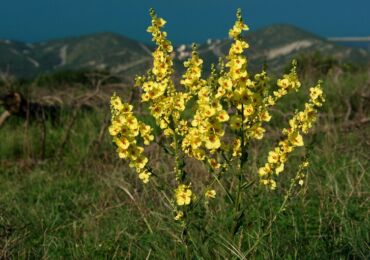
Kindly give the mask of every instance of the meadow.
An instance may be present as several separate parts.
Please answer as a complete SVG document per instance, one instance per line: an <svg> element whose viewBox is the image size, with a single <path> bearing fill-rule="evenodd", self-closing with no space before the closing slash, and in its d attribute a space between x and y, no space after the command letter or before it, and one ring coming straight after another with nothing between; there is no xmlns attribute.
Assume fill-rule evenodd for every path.
<svg viewBox="0 0 370 260"><path fill-rule="evenodd" d="M182 227L174 221L163 195L165 191L158 188L155 183L143 184L125 161L119 160L107 130L109 122L109 100L88 110L66 109L63 113L59 124L46 123L46 137L43 145L42 126L36 122L26 125L21 119L11 118L0 130L0 258L51 258L94 259L107 258L130 259L181 259L187 257L193 259L368 259L370 255L369 191L370 151L369 99L370 75L366 69L353 72L329 73L320 76L324 81L323 86L327 100L321 112L317 123L305 140L309 146L310 166L306 180L302 187L295 188L285 207L279 211L298 163L297 155L293 155L288 168L281 177L278 189L271 191L255 183L241 200L245 210L243 232L234 238L230 238L229 229L231 219L223 213L228 206L226 195L221 189L216 189L219 195L202 211L196 212L197 220L192 224L191 242L184 248L182 236ZM291 112L300 107L306 98L308 87L314 84L315 76L305 75L303 79L303 91L285 96L282 104L272 111L273 118L264 141L253 143L247 168L247 178L252 182L257 178L256 167L261 164L279 136L280 129L286 125ZM171 163L166 156L159 156L155 146L150 156L161 166L161 178L170 180ZM206 170L194 162L190 162L191 175L195 190L200 182L208 178ZM133 89L117 91L126 100L136 96L138 92ZM138 111L142 119L149 123L154 124L143 108ZM112 89L103 85L100 90L109 97ZM43 89L32 89L34 95ZM231 184L234 177L228 176Z"/></svg>

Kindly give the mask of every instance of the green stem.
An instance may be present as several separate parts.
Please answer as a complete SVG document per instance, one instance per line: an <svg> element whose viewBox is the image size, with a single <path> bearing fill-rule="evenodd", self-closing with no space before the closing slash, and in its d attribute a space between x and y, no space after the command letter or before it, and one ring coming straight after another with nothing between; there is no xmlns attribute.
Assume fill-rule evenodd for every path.
<svg viewBox="0 0 370 260"><path fill-rule="evenodd" d="M183 182L184 178L185 178L183 170L183 166L180 159L179 151L178 136L175 130L175 124L173 119L171 116L171 129L173 132L174 151L175 160L176 168L176 178L179 183ZM179 171L180 169L181 173L179 175Z"/></svg>
<svg viewBox="0 0 370 260"><path fill-rule="evenodd" d="M241 139L241 154L238 172L238 181L236 195L233 212L233 221L231 231L231 237L233 238L238 231L241 226L241 220L243 213L241 210L242 185L243 177L243 171L242 173L244 162L245 164L246 156L246 148L244 132L244 104L242 104L241 113L241 117L242 121L240 130L239 134Z"/></svg>
<svg viewBox="0 0 370 260"><path fill-rule="evenodd" d="M175 169L176 179L178 183L179 184L184 183L185 176L185 172L183 170L183 166L185 166L181 162L179 147L179 143L178 136L175 129L175 123L171 115L170 122L170 127L173 132L174 151L175 161ZM187 259L191 259L191 253L189 247L190 246L189 239L189 226L186 211L187 207L183 210L185 211L184 222L184 227L182 233L182 241L184 245L185 249L185 258Z"/></svg>
<svg viewBox="0 0 370 260"><path fill-rule="evenodd" d="M231 203L233 203L234 205L235 202L230 193L224 186L221 182L219 178L214 174L213 175L213 176L217 182L226 194Z"/></svg>

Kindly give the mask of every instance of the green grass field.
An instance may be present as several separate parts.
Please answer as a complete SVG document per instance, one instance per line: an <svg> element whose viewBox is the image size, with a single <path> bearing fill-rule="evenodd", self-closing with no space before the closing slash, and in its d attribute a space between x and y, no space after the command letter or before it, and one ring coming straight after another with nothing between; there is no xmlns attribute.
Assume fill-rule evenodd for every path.
<svg viewBox="0 0 370 260"><path fill-rule="evenodd" d="M70 112L63 115L61 124L55 127L48 121L44 151L46 159L42 159L41 128L39 124L30 124L27 128L21 120L11 119L0 130L0 258L11 258L52 259L56 258L89 259L113 258L124 259L182 259L187 255L194 259L370 259L369 187L370 157L370 126L367 120L370 116L369 93L370 78L367 72L359 72L336 77L326 76L323 85L327 100L316 126L305 139L306 144L311 144L310 157L311 164L306 181L302 188L296 190L282 214L275 215L284 198L298 163L297 155L291 156L288 169L282 174L277 191L269 191L255 183L242 201L246 208L242 233L231 239L229 235L230 217L225 213L230 206L221 189L217 189L218 197L200 211L188 235L191 239L186 251L182 241L182 227L175 222L162 193L151 183L145 185L140 182L126 162L119 160L106 129L108 106L80 113L72 123ZM253 144L246 174L248 181L257 178L256 169L262 162L278 137L279 129L287 124L289 112L300 107L307 96L308 79L302 92L285 97L280 107L273 111L272 125L268 129L268 138ZM195 187L208 178L207 172L196 164L190 165L193 183ZM154 151L151 155L161 168L164 179L168 178L170 166L166 158L159 159Z"/></svg>

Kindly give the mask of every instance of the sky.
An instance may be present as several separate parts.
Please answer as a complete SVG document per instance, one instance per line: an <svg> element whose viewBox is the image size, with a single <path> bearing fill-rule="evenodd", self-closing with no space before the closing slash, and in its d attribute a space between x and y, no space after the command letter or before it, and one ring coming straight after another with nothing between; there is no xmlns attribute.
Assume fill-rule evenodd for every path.
<svg viewBox="0 0 370 260"><path fill-rule="evenodd" d="M100 32L115 32L143 42L149 42L151 38L146 29L150 22L148 11L152 6L160 16L167 20L166 30L171 41L175 44L197 42L203 42L210 38L214 39L225 38L235 19L235 13L238 7L242 8L244 19L252 30L279 23L291 24L325 37L338 36L370 36L370 0L228 0L107 0L0 0L0 39L6 39L30 42L36 42Z"/></svg>

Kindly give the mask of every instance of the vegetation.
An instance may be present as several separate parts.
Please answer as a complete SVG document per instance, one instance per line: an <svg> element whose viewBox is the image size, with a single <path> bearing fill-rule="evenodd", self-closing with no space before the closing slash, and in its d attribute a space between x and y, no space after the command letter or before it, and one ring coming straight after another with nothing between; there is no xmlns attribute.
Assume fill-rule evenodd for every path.
<svg viewBox="0 0 370 260"><path fill-rule="evenodd" d="M22 258L61 257L75 258L112 257L144 258L149 255L154 258L182 257L183 253L180 243L179 231L164 207L161 194L150 186L144 186L123 161L118 161L106 130L100 141L99 135L106 119L107 109L98 109L92 112L80 113L72 127L70 137L62 152L58 152L71 119L69 114L65 114L60 125L54 126L47 124L46 159L41 161L40 125L35 123L25 128L23 123L13 118L0 129L0 252L2 257ZM337 82L331 77L325 78L323 86L327 93L327 100L313 135L308 137L307 143L315 142L308 178L301 191L291 199L285 211L279 216L268 235L264 237L254 253L254 257L269 258L350 258L365 259L369 257L369 191L369 124L361 124L361 119L370 116L367 106L360 107L363 92L369 79L366 73L342 74ZM239 248L247 248L265 232L266 220L270 219L281 203L287 187L283 186L280 190L271 192L255 187L244 200L249 207L245 214L246 228L240 241L233 242L228 239L227 221L223 215L214 214L215 220L202 222L214 224L206 227L217 235L197 241L198 251L204 258L215 257L223 258L243 254ZM276 130L285 125L287 113L285 105L273 111L273 126L267 130L268 139L276 139ZM251 163L267 153L268 147L261 144L256 147ZM225 198L219 197L211 202L216 214L225 206ZM286 96L284 100L288 107L295 107L304 97ZM194 165L194 174L203 180L205 172ZM285 185L294 173L293 169L287 169ZM169 174L164 168L163 177L167 178ZM153 153L150 158L156 159L157 155Z"/></svg>
<svg viewBox="0 0 370 260"><path fill-rule="evenodd" d="M36 122L25 123L13 117L0 130L0 258L152 258L156 259L181 258L188 252L194 258L241 258L275 258L324 259L338 258L369 259L369 194L368 190L370 163L369 144L370 137L368 95L369 76L367 72L354 71L337 74L328 73L325 77L322 86L326 93L326 101L312 134L304 140L309 146L310 167L301 189L294 188L284 205L286 195L290 188L290 180L295 176L299 163L299 153L292 155L292 161L284 174L279 177L280 187L273 192L258 185L251 185L241 199L246 209L243 216L243 228L235 238L230 237L230 229L233 219L223 210L228 207L228 198L221 189L215 188L218 196L192 212L196 221L192 222L192 236L186 249L183 245L184 228L173 220L173 215L169 214L169 205L162 192L156 185L144 184L133 173L127 162L117 159L107 130L110 123L108 119L108 107L85 111L79 110L65 111L58 126L46 121L46 137L43 138L43 124ZM256 170L265 160L266 155L280 135L278 129L286 127L292 111L304 103L308 89L317 75L305 75L301 92L282 96L282 102L272 112L271 124L266 130L266 138L261 142L253 142L250 147L250 158L246 166L247 178L251 180L258 177ZM174 178L169 158L153 146L147 157L161 166L161 177L169 181ZM207 170L194 161L189 161L188 169L192 179L198 179L200 184L208 180ZM147 116L146 107L137 106L140 119L158 131L152 118ZM194 190L199 190L198 183L193 183ZM188 107L185 113L192 114L192 109Z"/></svg>
<svg viewBox="0 0 370 260"><path fill-rule="evenodd" d="M146 183L151 181L162 195L175 220L182 229L181 238L187 260L198 254L195 241L200 237L214 237L213 230L208 230L206 226L213 226L212 220L219 222L214 216L212 200L220 193L228 201L218 213L224 217L224 226L229 226L229 240L234 241L243 236L245 228L245 213L248 208L244 201L251 186L261 184L274 191L278 186L276 181L287 166L288 158L296 153L297 148L305 146L302 135L307 133L317 119L318 110L325 100L320 83L309 89L310 97L300 112L295 112L289 121L289 126L283 129L281 139L269 153L265 162L258 162L261 167L245 167L251 156L251 146L265 137L265 124L271 120L270 111L284 96L293 91L297 92L301 86L296 70L296 61L293 62L291 71L276 81L278 86L271 86L266 71L251 76L247 68L247 59L244 53L249 46L241 34L249 28L243 21L241 11L238 10L237 19L229 34L233 41L225 61L221 60L218 65L220 69L213 68L210 75L206 80L202 78L203 62L194 45L191 57L183 64L187 68L180 82L184 89L178 92L172 79L174 71L171 55L173 48L162 29L166 22L151 10L152 24L148 28L157 47L153 52L153 67L146 75L137 77L136 85L141 88L141 102L148 104L149 113L155 120L159 134L153 135L153 127L138 119L133 112L133 105L123 102L116 94L111 97L111 110L112 116L109 131L117 148L117 152L120 158L128 160L130 168L135 168L139 179ZM304 185L306 170L310 162L306 154L297 167L297 172L291 180L288 190L280 207L268 222L265 232L261 237L266 236L277 218L285 209L287 203L297 187ZM166 180L162 178L163 165L148 161L147 152L154 144L158 146L168 155L158 152L163 158L170 157L173 163L166 163L166 171L172 174L172 179ZM194 176L188 166L195 163L207 171L202 181L198 176ZM260 238L248 250L247 257L259 246ZM184 110L194 111L190 117Z"/></svg>

